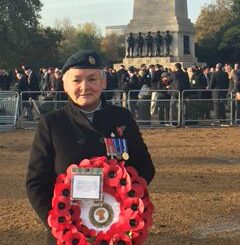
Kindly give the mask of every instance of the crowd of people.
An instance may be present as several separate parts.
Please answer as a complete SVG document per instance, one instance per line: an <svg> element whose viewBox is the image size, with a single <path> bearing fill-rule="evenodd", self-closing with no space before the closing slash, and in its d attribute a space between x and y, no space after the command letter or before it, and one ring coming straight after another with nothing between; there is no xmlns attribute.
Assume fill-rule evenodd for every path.
<svg viewBox="0 0 240 245"><path fill-rule="evenodd" d="M176 63L174 69L164 68L161 64L151 65L142 64L139 68L131 66L127 69L121 64L119 71L109 67L104 67L107 77L107 86L105 92L105 96L108 101L112 101L116 104L123 106L128 106L134 118L140 120L150 120L151 115L158 114L160 123L165 124L176 122L178 117L179 103L179 96L182 96L182 91L186 91L183 99L196 99L193 103L185 103L182 113L187 121L188 118L197 119L211 119L211 111L215 111L215 118L222 121L226 120L226 100L228 100L228 105L232 112L232 119L240 115L240 106L235 107L240 103L235 103L235 99L239 101L240 93L240 71L239 64L236 64L232 67L229 63L223 66L219 63L214 67L201 67L195 65L188 69L182 67L180 63ZM44 99L67 100L65 93L54 93L57 92L63 92L63 87L61 70L55 67L41 68L38 74L32 71L31 67L22 65L20 69L15 69L15 73L12 77L5 69L0 69L0 89L4 91L14 89L20 94L24 92L22 96L23 104L27 111L26 116L28 120L33 120L33 115L32 111L33 107L32 103L29 103L29 99L38 100L40 95ZM143 102L141 105L141 100L149 100L145 104L144 112L141 108L143 108ZM132 91L129 95L128 91Z"/></svg>
<svg viewBox="0 0 240 245"><path fill-rule="evenodd" d="M148 87L152 90L161 90L155 92L145 93L147 99L151 99L150 112L151 115L155 114L158 110L160 123L173 122L177 120L178 112L178 102L179 96L182 96L182 92L185 91L183 98L185 101L183 111L185 119L211 119L211 111L215 111L215 118L222 121L226 120L226 103L232 112L232 120L234 120L236 113L239 119L239 106L236 107L235 99L239 99L240 85L240 73L239 64L235 64L233 69L230 64L223 65L219 63L215 67L211 67L206 66L202 67L195 65L188 69L184 69L180 63L176 63L174 70L165 68L158 64L147 67L144 63L138 68L131 66L127 71L123 65L120 70L116 72L116 76L118 79L118 88L123 89L126 93L131 90L140 90L140 92L132 93L130 95L130 102L129 107L134 117L136 114L137 100L141 98L141 93L143 89ZM187 100L191 100L195 100L191 103L187 103Z"/></svg>

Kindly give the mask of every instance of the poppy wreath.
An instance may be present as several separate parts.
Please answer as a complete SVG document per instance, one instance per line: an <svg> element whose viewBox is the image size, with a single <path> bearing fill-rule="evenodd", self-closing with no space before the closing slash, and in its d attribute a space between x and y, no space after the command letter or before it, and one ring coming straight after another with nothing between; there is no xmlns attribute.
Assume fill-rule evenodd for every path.
<svg viewBox="0 0 240 245"><path fill-rule="evenodd" d="M57 240L57 245L142 245L147 238L149 227L153 224L152 215L154 208L149 198L146 180L139 176L136 169L129 166L125 167L125 161L110 160L105 157L95 157L90 159L86 159L77 164L70 165L64 174L60 174L56 180L52 202L52 208L49 213L48 218L48 224L52 229L52 234ZM111 210L113 206L118 206L118 211L116 216L108 226L99 230L89 226L84 220L84 208L81 202L71 202L70 196L72 172L73 168L103 168L103 187L104 201L110 199L114 199L114 204L107 204Z"/></svg>

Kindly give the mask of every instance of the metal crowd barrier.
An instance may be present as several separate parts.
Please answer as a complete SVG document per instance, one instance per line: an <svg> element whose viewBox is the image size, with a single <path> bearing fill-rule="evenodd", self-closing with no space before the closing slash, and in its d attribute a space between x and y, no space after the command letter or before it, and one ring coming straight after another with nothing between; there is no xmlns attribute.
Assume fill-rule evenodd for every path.
<svg viewBox="0 0 240 245"><path fill-rule="evenodd" d="M18 111L19 96L18 93L10 91L0 91L0 131L10 131L16 128L16 123Z"/></svg>
<svg viewBox="0 0 240 245"><path fill-rule="evenodd" d="M151 90L145 91L145 93L140 90L130 90L127 95L127 105L133 117L137 123L141 127L150 127L173 126L179 126L180 124L181 107L180 92L176 90Z"/></svg>
<svg viewBox="0 0 240 245"><path fill-rule="evenodd" d="M202 126L227 125L233 125L240 122L240 101L236 101L231 94L227 94L227 90L186 90L181 93L176 90L148 90L144 91L138 90L132 90L127 93L121 90L103 91L108 103L128 108L140 127L181 126L197 125ZM43 114L60 109L67 103L67 98L64 92L48 91L25 91L20 94L20 106L18 120L21 128L33 128L37 125L40 115ZM216 97L216 92L221 94L220 98Z"/></svg>
<svg viewBox="0 0 240 245"><path fill-rule="evenodd" d="M235 122L236 124L240 124L240 100L236 100L235 98L234 102L235 102L234 104L234 108L233 108L235 112Z"/></svg>
<svg viewBox="0 0 240 245"><path fill-rule="evenodd" d="M51 112L62 108L66 105L67 101L67 97L65 93L66 92L56 91L25 91L20 94L20 110L19 117L20 127L25 128L35 128L40 118L40 115L43 114Z"/></svg>
<svg viewBox="0 0 240 245"><path fill-rule="evenodd" d="M104 90L103 93L106 100L108 102L114 105L126 107L124 91L122 90Z"/></svg>
<svg viewBox="0 0 240 245"><path fill-rule="evenodd" d="M235 113L234 106L235 102L233 98L232 92L229 95L228 90L186 90L182 92L182 109L181 107L182 117L181 115L182 122L181 122L183 126L190 125L212 126L216 125L233 125L235 122Z"/></svg>

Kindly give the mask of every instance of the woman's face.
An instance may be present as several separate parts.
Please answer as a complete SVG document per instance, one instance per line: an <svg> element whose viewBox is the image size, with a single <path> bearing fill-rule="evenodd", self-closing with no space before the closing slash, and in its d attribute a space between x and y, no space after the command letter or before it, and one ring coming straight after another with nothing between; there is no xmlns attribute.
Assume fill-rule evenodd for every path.
<svg viewBox="0 0 240 245"><path fill-rule="evenodd" d="M64 74L63 79L64 90L72 100L75 103L80 106L82 110L90 111L94 110L98 106L100 99L101 93L106 87L106 81L102 78L100 74L100 70L92 69L83 69L71 68Z"/></svg>

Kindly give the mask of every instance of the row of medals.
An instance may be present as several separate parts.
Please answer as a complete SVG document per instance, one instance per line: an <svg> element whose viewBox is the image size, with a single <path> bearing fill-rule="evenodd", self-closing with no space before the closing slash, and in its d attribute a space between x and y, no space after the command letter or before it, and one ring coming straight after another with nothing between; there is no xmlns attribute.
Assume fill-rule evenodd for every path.
<svg viewBox="0 0 240 245"><path fill-rule="evenodd" d="M113 159L114 157L119 160L123 160L122 159L126 161L129 159L129 155L128 152L126 139L119 138L115 138L111 137L113 138L104 138L104 140L107 152L107 156Z"/></svg>

